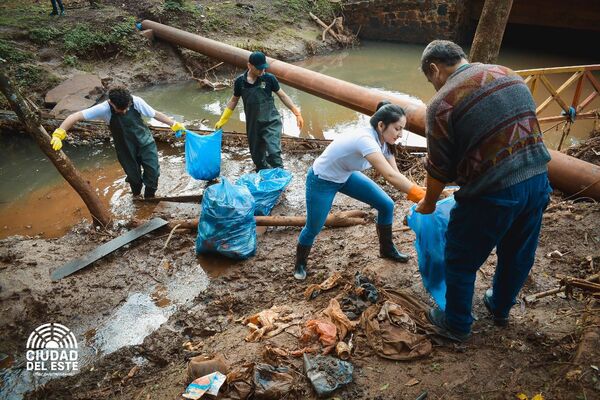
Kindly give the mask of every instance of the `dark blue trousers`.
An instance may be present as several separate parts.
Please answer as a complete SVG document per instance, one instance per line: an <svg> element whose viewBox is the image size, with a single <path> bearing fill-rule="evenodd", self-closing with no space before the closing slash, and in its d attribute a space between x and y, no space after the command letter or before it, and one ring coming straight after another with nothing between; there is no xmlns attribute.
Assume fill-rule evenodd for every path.
<svg viewBox="0 0 600 400"><path fill-rule="evenodd" d="M543 213L548 203L551 189L545 172L520 183L490 194L468 199L456 199L457 203L451 211L446 238L445 256L446 260L446 319L449 327L459 332L469 332L473 321L471 312L476 272L496 246L497 264L493 282L492 308L497 316L508 316L510 309L516 302L516 297L526 280L534 261Z"/></svg>
<svg viewBox="0 0 600 400"><path fill-rule="evenodd" d="M60 11L64 11L64 7L62 3L62 0L51 0L54 14L58 14L59 12L59 8L60 6ZM57 8L57 4L58 2L58 6Z"/></svg>

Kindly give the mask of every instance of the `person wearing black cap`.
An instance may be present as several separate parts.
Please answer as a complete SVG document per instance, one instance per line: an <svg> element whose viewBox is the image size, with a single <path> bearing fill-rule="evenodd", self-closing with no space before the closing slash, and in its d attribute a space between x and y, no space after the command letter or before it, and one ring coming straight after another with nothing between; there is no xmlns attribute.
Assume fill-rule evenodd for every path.
<svg viewBox="0 0 600 400"><path fill-rule="evenodd" d="M236 78L234 85L234 92L225 109L220 119L215 125L215 129L219 129L225 125L231 116L241 96L243 101L246 123L247 134L251 156L257 171L270 168L284 167L281 156L281 138L282 126L281 117L275 106L272 95L273 91L280 99L296 116L298 129L302 129L304 122L300 111L285 92L281 89L277 78L272 74L265 72L269 65L263 52L256 51L249 55L248 70Z"/></svg>

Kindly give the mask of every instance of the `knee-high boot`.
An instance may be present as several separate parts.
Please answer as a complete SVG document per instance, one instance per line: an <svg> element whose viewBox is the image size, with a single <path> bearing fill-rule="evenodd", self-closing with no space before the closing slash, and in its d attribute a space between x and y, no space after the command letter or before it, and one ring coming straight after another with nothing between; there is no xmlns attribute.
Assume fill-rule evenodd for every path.
<svg viewBox="0 0 600 400"><path fill-rule="evenodd" d="M312 246L306 246L299 243L298 242L297 246L294 276L298 280L304 280L306 277L306 268L309 254Z"/></svg>
<svg viewBox="0 0 600 400"><path fill-rule="evenodd" d="M410 257L406 254L399 252L396 248L393 243L392 236L392 224L384 225L376 224L380 247L380 257L391 259L398 262L406 263Z"/></svg>

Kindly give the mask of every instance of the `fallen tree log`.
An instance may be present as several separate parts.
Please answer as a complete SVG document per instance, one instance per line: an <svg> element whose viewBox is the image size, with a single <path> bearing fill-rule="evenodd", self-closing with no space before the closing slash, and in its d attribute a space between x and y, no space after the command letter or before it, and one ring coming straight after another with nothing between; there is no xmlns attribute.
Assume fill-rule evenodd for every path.
<svg viewBox="0 0 600 400"><path fill-rule="evenodd" d="M367 223L366 217L369 213L359 210L355 210L339 213L331 214L326 218L325 226L330 227L347 227L357 225L362 225ZM302 216L255 216L256 226L305 226L306 218ZM181 229L197 230L198 224L198 219L190 220L173 220L169 221L168 225L171 230L177 227Z"/></svg>

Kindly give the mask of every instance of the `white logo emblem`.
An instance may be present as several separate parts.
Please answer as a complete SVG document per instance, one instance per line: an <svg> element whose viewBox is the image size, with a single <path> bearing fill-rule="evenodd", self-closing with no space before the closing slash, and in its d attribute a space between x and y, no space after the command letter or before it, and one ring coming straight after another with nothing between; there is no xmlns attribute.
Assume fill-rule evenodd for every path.
<svg viewBox="0 0 600 400"><path fill-rule="evenodd" d="M36 328L29 336L26 347L27 371L35 371L35 375L44 373L66 375L78 371L78 347L75 335L66 326L56 323L47 323Z"/></svg>

